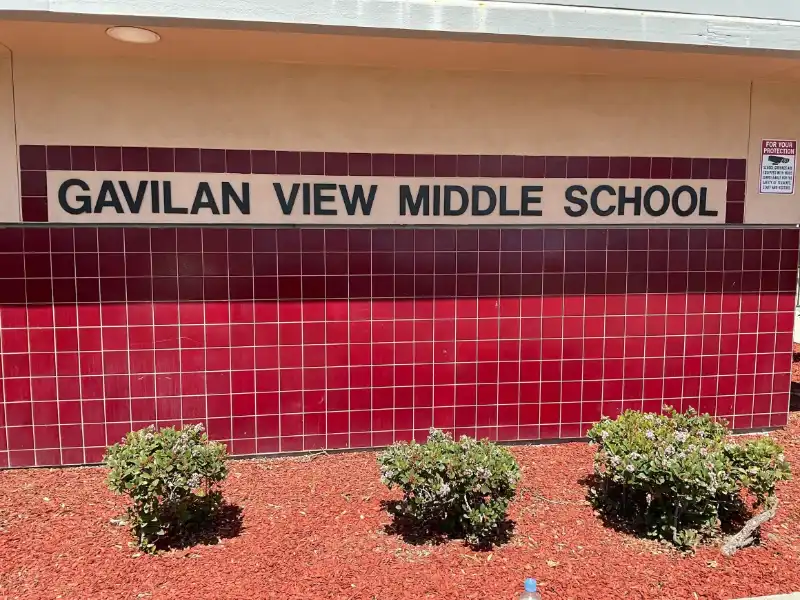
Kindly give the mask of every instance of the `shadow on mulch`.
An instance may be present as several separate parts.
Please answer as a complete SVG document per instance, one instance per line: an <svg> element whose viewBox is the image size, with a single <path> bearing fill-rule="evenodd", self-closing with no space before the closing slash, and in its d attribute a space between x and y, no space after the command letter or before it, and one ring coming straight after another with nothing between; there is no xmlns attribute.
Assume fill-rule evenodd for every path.
<svg viewBox="0 0 800 600"><path fill-rule="evenodd" d="M242 508L235 504L224 503L212 517L196 524L182 535L164 538L158 541L158 550L177 550L186 549L198 545L217 545L221 540L238 537L243 529Z"/></svg>
<svg viewBox="0 0 800 600"><path fill-rule="evenodd" d="M800 382L792 382L790 389L790 411L795 412L800 411ZM795 353L795 363L799 360L798 356L800 353Z"/></svg>
<svg viewBox="0 0 800 600"><path fill-rule="evenodd" d="M513 520L505 519L500 525L496 533L479 544L469 543L464 537L463 533L455 531L449 532L440 530L427 523L422 522L407 515L403 510L402 501L395 500L389 501L381 501L381 506L392 518L392 522L384 526L384 532L389 535L395 535L401 537L405 543L417 546L426 545L439 545L455 540L462 541L474 551L488 551L495 547L509 542L513 535L515 524Z"/></svg>
<svg viewBox="0 0 800 600"><path fill-rule="evenodd" d="M617 532L638 537L645 537L644 523L637 523L636 519L622 515L620 511L613 510L613 506L609 502L603 503L599 503L597 499L604 497L602 480L596 474L591 474L583 477L578 480L579 485L586 488L586 499L595 509L597 515L602 521L604 526Z"/></svg>
<svg viewBox="0 0 800 600"><path fill-rule="evenodd" d="M603 480L593 474L578 479L578 484L587 489L586 499L593 507L604 526L616 532L644 539L653 540L647 534L647 524L639 511L628 511L620 510L620 502L615 498L605 496ZM740 499L728 512L721 516L719 536L728 536L739 532L745 524L753 515L744 499ZM758 534L754 546L759 543Z"/></svg>

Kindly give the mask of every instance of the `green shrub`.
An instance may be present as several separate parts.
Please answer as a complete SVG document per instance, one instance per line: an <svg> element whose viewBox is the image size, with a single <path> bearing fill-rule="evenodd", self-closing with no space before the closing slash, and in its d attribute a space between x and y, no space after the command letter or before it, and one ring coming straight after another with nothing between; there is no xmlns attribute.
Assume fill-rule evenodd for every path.
<svg viewBox="0 0 800 600"><path fill-rule="evenodd" d="M165 544L182 539L190 535L215 515L222 505L222 495L216 486L227 477L226 449L223 444L209 441L200 424L179 430L168 428L158 431L152 426L139 431L128 433L124 440L108 449L104 461L110 469L108 483L111 491L130 496L131 505L128 509L129 522L139 548L150 553Z"/></svg>
<svg viewBox="0 0 800 600"><path fill-rule="evenodd" d="M509 503L513 499L520 476L520 469L513 455L506 449L486 440L480 442L464 436L457 442L449 434L432 429L425 444L412 443L397 443L380 454L378 458L383 482L391 488L397 487L403 491L403 501L398 507L396 516L407 519L416 526L430 532L465 538L470 543L476 545L491 544L502 532Z"/></svg>
<svg viewBox="0 0 800 600"><path fill-rule="evenodd" d="M614 420L605 418L593 427L588 434L591 442L600 446L595 456L595 473L598 484L589 492L596 507L613 520L627 522L652 537L669 541L680 547L694 547L704 539L718 534L721 527L744 515L744 494L751 493L758 508L774 493L777 482L790 478L790 468L783 455L781 447L767 437L739 444L728 441L729 428L706 415L700 416L693 412L658 415L629 411Z"/></svg>

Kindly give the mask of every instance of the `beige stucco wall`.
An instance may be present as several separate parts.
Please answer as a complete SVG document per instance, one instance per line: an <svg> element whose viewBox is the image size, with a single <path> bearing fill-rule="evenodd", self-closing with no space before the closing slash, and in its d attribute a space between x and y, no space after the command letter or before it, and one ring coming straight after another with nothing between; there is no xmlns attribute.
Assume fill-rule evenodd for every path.
<svg viewBox="0 0 800 600"><path fill-rule="evenodd" d="M800 197L758 195L758 167L762 137L800 139L800 114L793 110L792 99L800 96L800 86L734 81L686 81L596 76L559 76L524 73L459 72L244 63L216 64L135 60L52 59L23 55L15 60L16 129L20 144L117 145L281 149L413 153L721 157L750 159L747 222L781 223L800 222ZM7 202L0 202L3 216L11 213ZM0 118L0 145L7 124ZM0 111L4 110L5 94L0 100Z"/></svg>
<svg viewBox="0 0 800 600"><path fill-rule="evenodd" d="M750 140L749 149L747 197L745 219L747 223L791 223L796 224L800 222L800 182L796 182L794 195L759 194L759 180L761 160L762 140L771 139L800 140L800 113L798 106L800 95L800 86L781 83L760 82L753 85Z"/></svg>
<svg viewBox="0 0 800 600"><path fill-rule="evenodd" d="M22 143L51 143L245 148L271 148L386 152L602 155L744 156L747 148L749 84L629 80L598 77L563 78L517 74L389 70L289 65L218 65L148 62L61 62L21 58L17 63L18 131Z"/></svg>
<svg viewBox="0 0 800 600"><path fill-rule="evenodd" d="M19 206L19 187L17 161L17 147L15 134L13 80L11 55L7 48L0 47L0 174L0 222L15 222L20 219Z"/></svg>

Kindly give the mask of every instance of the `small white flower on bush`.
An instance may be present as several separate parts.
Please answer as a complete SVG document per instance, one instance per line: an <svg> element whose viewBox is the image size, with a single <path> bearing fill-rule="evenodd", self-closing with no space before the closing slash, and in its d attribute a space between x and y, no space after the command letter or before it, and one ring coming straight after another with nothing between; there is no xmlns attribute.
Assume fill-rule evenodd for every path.
<svg viewBox="0 0 800 600"><path fill-rule="evenodd" d="M646 438L650 440L654 440L655 439L655 435L653 431L651 430L647 430L645 434Z"/></svg>
<svg viewBox="0 0 800 600"><path fill-rule="evenodd" d="M675 433L675 438L678 442L682 443L686 442L689 437L689 436L688 432L684 431L679 431Z"/></svg>
<svg viewBox="0 0 800 600"><path fill-rule="evenodd" d="M631 473L632 473L636 470L634 465L633 464L629 464L626 466L626 470Z"/></svg>

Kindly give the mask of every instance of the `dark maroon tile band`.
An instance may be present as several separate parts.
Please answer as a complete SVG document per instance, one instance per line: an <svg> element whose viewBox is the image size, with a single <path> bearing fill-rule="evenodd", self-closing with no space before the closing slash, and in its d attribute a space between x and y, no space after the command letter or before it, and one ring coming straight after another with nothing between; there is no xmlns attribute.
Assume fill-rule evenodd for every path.
<svg viewBox="0 0 800 600"><path fill-rule="evenodd" d="M66 146L44 146L20 145L22 212L24 222L47 222L46 171L51 170L173 172L353 176L531 178L625 178L648 179L728 179L727 224L742 224L744 217L744 185L746 174L746 159L661 157L626 157L479 155L386 154L272 150Z"/></svg>

